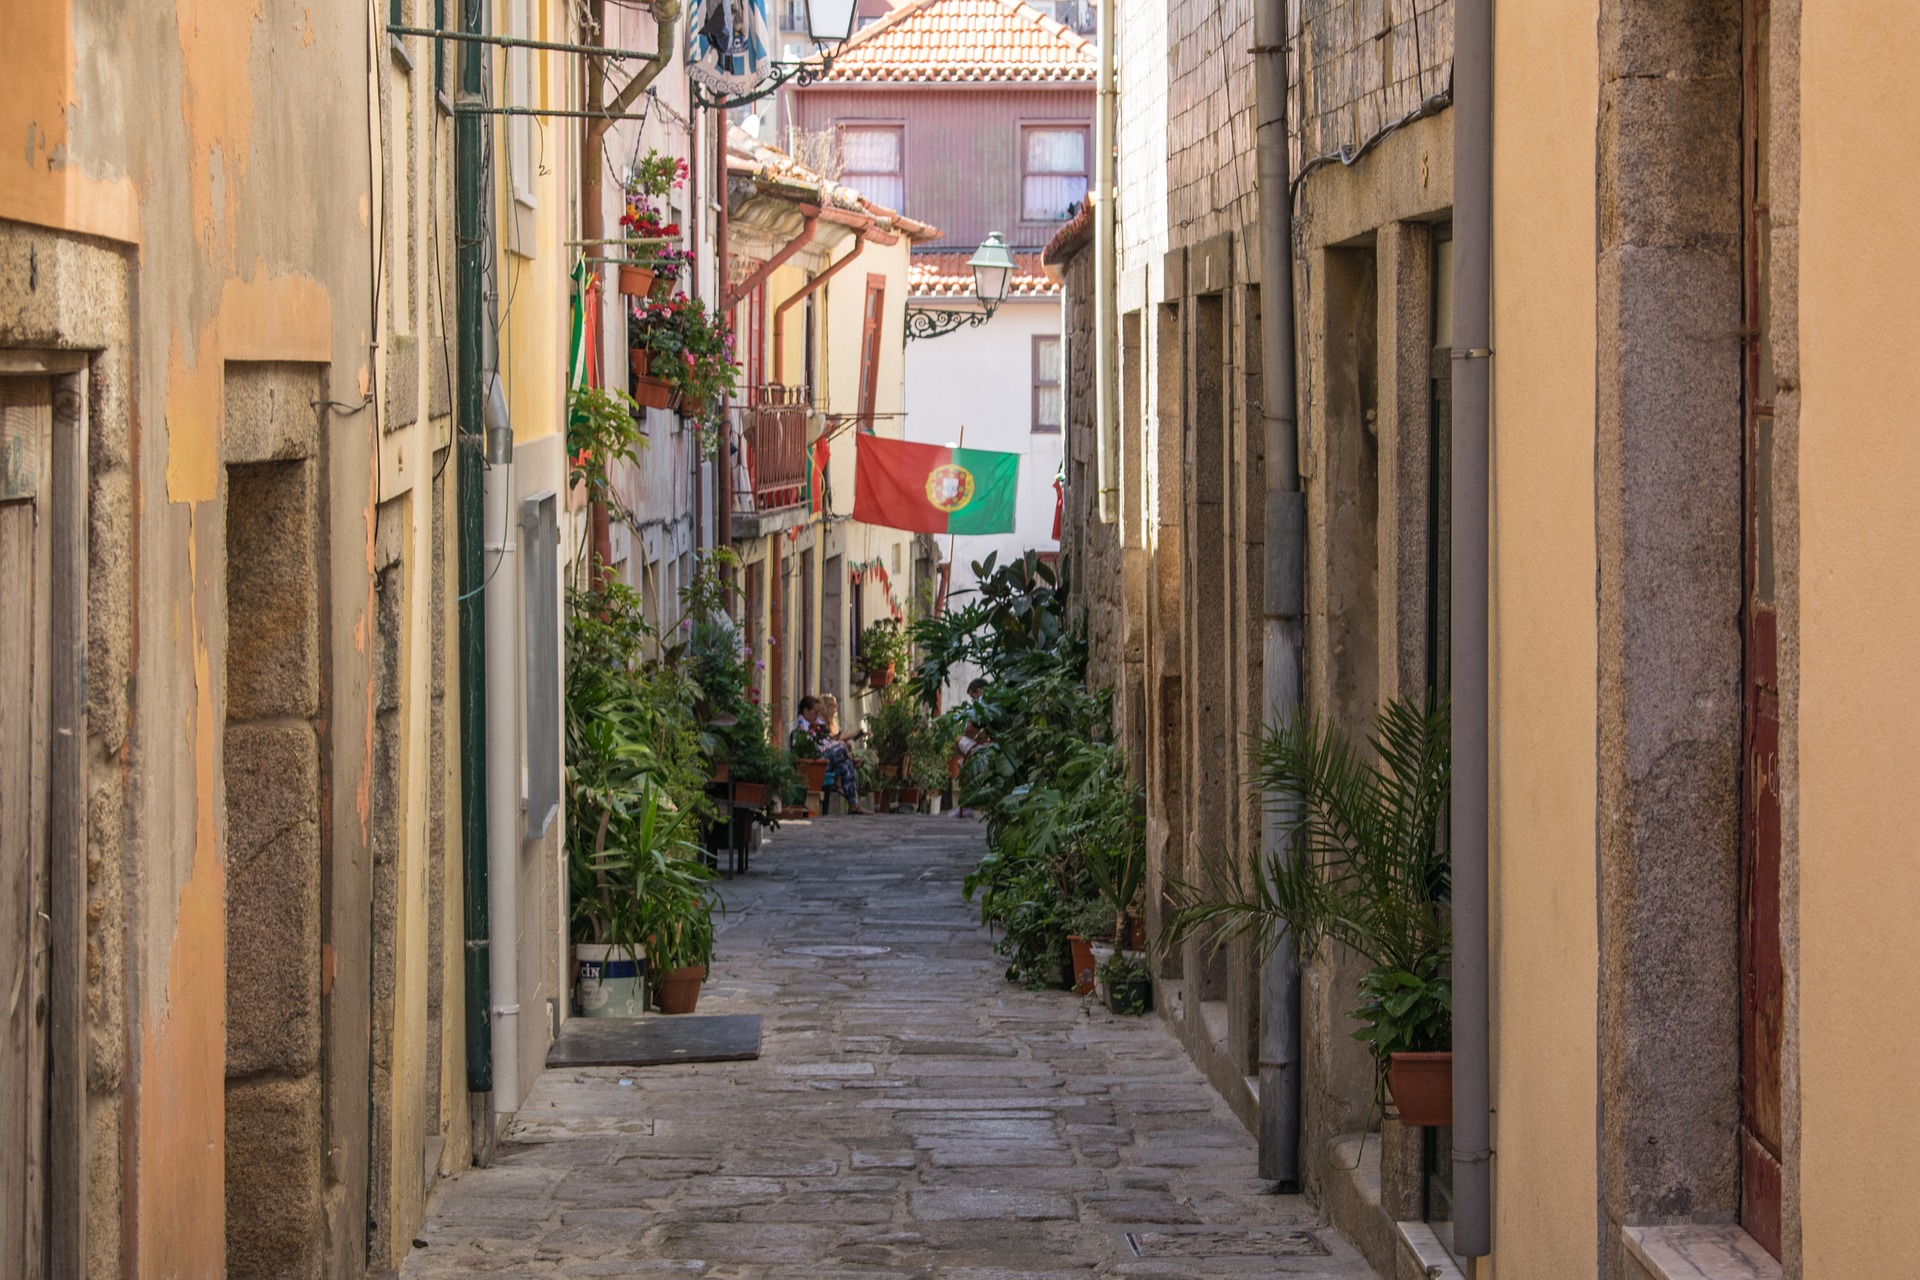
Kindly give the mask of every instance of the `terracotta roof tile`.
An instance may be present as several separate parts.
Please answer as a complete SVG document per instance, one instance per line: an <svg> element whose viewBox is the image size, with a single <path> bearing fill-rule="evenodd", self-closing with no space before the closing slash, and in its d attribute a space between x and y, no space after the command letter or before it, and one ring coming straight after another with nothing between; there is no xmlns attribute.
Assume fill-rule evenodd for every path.
<svg viewBox="0 0 1920 1280"><path fill-rule="evenodd" d="M780 150L761 143L738 126L729 126L728 172L750 177L761 190L785 198L828 206L874 218L885 230L900 232L916 243L940 237L939 229L872 201L854 188L823 178Z"/></svg>
<svg viewBox="0 0 1920 1280"><path fill-rule="evenodd" d="M903 82L1094 82L1098 61L1092 42L1020 0L913 0L860 32L845 45L822 83Z"/></svg>
<svg viewBox="0 0 1920 1280"><path fill-rule="evenodd" d="M913 253L909 270L909 296L915 298L972 298L974 294L973 274L968 262L972 254L967 251L922 251ZM1008 298L1032 298L1058 296L1062 287L1043 273L1038 250L1013 250L1017 267L1008 289Z"/></svg>

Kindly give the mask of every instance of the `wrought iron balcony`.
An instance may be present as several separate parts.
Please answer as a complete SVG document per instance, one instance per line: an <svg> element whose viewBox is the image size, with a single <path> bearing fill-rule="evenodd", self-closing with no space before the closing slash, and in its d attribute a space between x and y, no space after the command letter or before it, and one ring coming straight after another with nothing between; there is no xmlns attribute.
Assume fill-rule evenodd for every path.
<svg viewBox="0 0 1920 1280"><path fill-rule="evenodd" d="M805 387L765 384L748 387L741 413L741 435L755 512L764 513L799 506L805 499L808 406Z"/></svg>

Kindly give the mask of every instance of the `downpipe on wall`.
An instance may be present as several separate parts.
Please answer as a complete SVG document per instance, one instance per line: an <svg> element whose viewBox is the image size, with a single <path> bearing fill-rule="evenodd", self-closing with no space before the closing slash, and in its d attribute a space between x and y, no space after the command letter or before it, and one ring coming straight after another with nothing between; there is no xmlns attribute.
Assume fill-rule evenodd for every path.
<svg viewBox="0 0 1920 1280"><path fill-rule="evenodd" d="M455 487L457 500L459 765L464 953L464 1029L467 1088L477 1099L470 1111L476 1161L485 1165L492 1157L491 1103L483 1100L494 1088L489 1009L491 964L484 724L486 720L484 619L481 595L485 578L482 334L482 289L488 238L484 233L485 173L481 160L487 117L464 110L455 115L456 308L458 369ZM458 102L471 107L481 105L490 75L489 46L467 41L459 51ZM459 29L470 34L485 34L485 7L480 0L460 0Z"/></svg>
<svg viewBox="0 0 1920 1280"><path fill-rule="evenodd" d="M1097 83L1096 154L1095 186L1092 192L1095 242L1095 344L1096 382L1095 397L1097 508L1099 522L1113 524L1119 519L1120 460L1118 410L1117 222L1115 164L1117 87L1115 70L1116 0L1098 0L1099 57Z"/></svg>
<svg viewBox="0 0 1920 1280"><path fill-rule="evenodd" d="M1453 1084L1454 1252L1476 1258L1491 1253L1488 816L1490 415L1493 80L1492 0L1460 0L1456 9L1453 116L1455 192L1453 222L1455 269L1452 368L1452 613L1451 825L1453 934Z"/></svg>
<svg viewBox="0 0 1920 1280"><path fill-rule="evenodd" d="M486 661L486 816L488 851L488 907L491 934L490 981L492 996L491 1048L493 1063L492 1113L497 1117L513 1113L519 1102L518 1037L518 908L521 790L518 723L517 560L513 498L512 430L497 370L490 370L485 413L487 465L485 484L487 556L484 602Z"/></svg>
<svg viewBox="0 0 1920 1280"><path fill-rule="evenodd" d="M1264 723L1271 729L1289 724L1299 712L1302 683L1301 650L1304 597L1305 503L1299 480L1295 347L1292 205L1288 133L1287 0L1262 0L1255 8L1256 148L1262 288L1260 333L1266 494L1263 644ZM1258 1145L1260 1176L1290 1190L1299 1186L1301 1125L1300 974L1295 942L1285 931L1263 965L1261 980ZM1299 798L1289 793L1269 792L1263 796L1261 869L1296 854L1288 833Z"/></svg>

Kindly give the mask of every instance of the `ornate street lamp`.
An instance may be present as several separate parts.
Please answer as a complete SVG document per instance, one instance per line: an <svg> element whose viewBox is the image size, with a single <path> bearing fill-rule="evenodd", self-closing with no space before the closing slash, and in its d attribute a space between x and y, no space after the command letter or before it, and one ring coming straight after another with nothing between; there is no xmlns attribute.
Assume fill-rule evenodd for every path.
<svg viewBox="0 0 1920 1280"><path fill-rule="evenodd" d="M850 38L857 9L857 0L806 0L808 32L811 38L819 45L840 45Z"/></svg>
<svg viewBox="0 0 1920 1280"><path fill-rule="evenodd" d="M968 261L974 277L974 293L980 309L955 310L909 307L906 313L906 335L908 339L938 337L961 328L977 327L986 323L1006 296L1017 263L998 232L993 232Z"/></svg>
<svg viewBox="0 0 1920 1280"><path fill-rule="evenodd" d="M730 109L763 98L790 82L804 86L823 78L831 69L835 56L852 35L858 0L807 0L807 35L816 43L817 55L795 61L763 60L755 56L757 49L745 35L734 30L731 0L699 0L700 25L689 34L694 42L687 51L691 98L699 106Z"/></svg>

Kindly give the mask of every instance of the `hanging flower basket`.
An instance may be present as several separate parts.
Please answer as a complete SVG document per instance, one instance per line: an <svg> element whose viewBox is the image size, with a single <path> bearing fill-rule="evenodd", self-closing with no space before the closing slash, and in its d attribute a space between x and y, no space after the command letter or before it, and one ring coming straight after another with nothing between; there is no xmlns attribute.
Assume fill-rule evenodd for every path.
<svg viewBox="0 0 1920 1280"><path fill-rule="evenodd" d="M647 268L622 265L619 270L619 290L623 295L643 297L649 295L654 287L656 277L655 272Z"/></svg>

